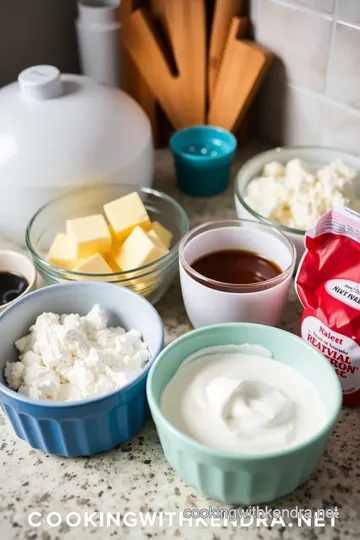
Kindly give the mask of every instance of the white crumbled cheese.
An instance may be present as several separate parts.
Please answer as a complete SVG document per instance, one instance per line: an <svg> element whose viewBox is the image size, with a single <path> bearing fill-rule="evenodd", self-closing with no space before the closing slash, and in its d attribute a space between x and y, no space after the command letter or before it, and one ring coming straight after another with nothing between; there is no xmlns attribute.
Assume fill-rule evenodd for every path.
<svg viewBox="0 0 360 540"><path fill-rule="evenodd" d="M150 358L150 353L139 332L135 330L126 331L120 327L108 327L106 314L99 305L95 305L87 315L82 317L77 314L59 315L52 313L44 313L37 318L36 322L30 329L30 333L16 341L15 345L19 352L19 361L6 363L4 375L10 387L22 394L37 399L68 401L87 399L109 393L126 385L140 373Z"/></svg>
<svg viewBox="0 0 360 540"><path fill-rule="evenodd" d="M274 177L283 176L284 176L285 172L284 166L281 163L274 161L265 165L263 169L263 176L269 177L268 176Z"/></svg>
<svg viewBox="0 0 360 540"><path fill-rule="evenodd" d="M24 373L27 367L20 361L16 361L18 362L7 363L5 369L5 377L8 382L9 386L17 391L19 389L23 382Z"/></svg>
<svg viewBox="0 0 360 540"><path fill-rule="evenodd" d="M312 170L309 164L299 159L292 159L285 166L275 161L265 165L262 172L262 176L255 178L248 184L245 199L246 204L259 214L280 224L299 230L306 230L314 226L317 220L328 210L336 206L346 206L358 211L360 210L360 200L356 197L354 181L358 173L353 169L347 166L340 159L316 171Z"/></svg>

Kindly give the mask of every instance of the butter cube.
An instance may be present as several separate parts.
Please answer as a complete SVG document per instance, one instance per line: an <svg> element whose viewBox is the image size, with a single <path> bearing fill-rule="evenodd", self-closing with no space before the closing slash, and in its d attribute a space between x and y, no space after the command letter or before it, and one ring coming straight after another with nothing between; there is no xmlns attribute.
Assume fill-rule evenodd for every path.
<svg viewBox="0 0 360 540"><path fill-rule="evenodd" d="M113 230L118 241L124 241L136 226L140 226L145 230L149 230L151 226L150 220L141 198L137 192L134 192L104 205L104 212Z"/></svg>
<svg viewBox="0 0 360 540"><path fill-rule="evenodd" d="M84 261L74 268L74 271L81 272L88 274L111 274L113 271L111 267L107 263L100 253L96 253ZM104 278L97 276L91 279L101 280ZM86 277L82 277L78 279L87 279Z"/></svg>
<svg viewBox="0 0 360 540"><path fill-rule="evenodd" d="M64 233L60 233L56 235L56 236L51 246L47 256L47 260L52 264L58 267L62 268L66 270L71 270L76 264L76 250L69 240L67 235Z"/></svg>
<svg viewBox="0 0 360 540"><path fill-rule="evenodd" d="M106 261L113 270L115 272L121 272L121 270L116 262L116 259L118 255L122 242L119 242L116 238L113 230L111 226L109 226L109 231L112 237L112 244L110 252L104 256Z"/></svg>
<svg viewBox="0 0 360 540"><path fill-rule="evenodd" d="M125 271L133 270L158 259L169 251L165 248L161 247L138 225L131 233L119 249L119 253L115 257L115 261L119 267Z"/></svg>
<svg viewBox="0 0 360 540"><path fill-rule="evenodd" d="M167 248L160 239L153 229L150 229L150 231L147 231L148 236L152 239L157 246L163 249L167 250Z"/></svg>
<svg viewBox="0 0 360 540"><path fill-rule="evenodd" d="M121 270L118 266L114 258L112 253L104 255L104 259L109 266L112 270L115 273L121 272Z"/></svg>
<svg viewBox="0 0 360 540"><path fill-rule="evenodd" d="M132 287L133 285L133 279L129 277L119 265L119 257L121 248L123 243L117 241L113 239L113 242L111 251L109 254L105 255L105 259L107 263L112 269L114 273L123 272L121 278L117 278L118 280L120 279L119 285L129 286Z"/></svg>
<svg viewBox="0 0 360 540"><path fill-rule="evenodd" d="M106 281L123 286L127 287L132 285L132 280L128 274L124 273L122 269L118 265L113 257L112 253L111 253L104 256L104 259L114 274L113 278L106 278ZM120 272L123 272L121 277L115 275Z"/></svg>
<svg viewBox="0 0 360 540"><path fill-rule="evenodd" d="M115 241L116 237L115 233L112 227L113 226L108 226L108 229L113 241Z"/></svg>
<svg viewBox="0 0 360 540"><path fill-rule="evenodd" d="M76 256L79 258L87 258L96 253L104 254L110 252L112 241L111 235L108 229L104 216L100 214L68 220L66 225L68 237L73 246L76 251Z"/></svg>
<svg viewBox="0 0 360 540"><path fill-rule="evenodd" d="M173 234L169 231L157 221L152 222L152 229L166 247L167 248L169 248L172 238Z"/></svg>

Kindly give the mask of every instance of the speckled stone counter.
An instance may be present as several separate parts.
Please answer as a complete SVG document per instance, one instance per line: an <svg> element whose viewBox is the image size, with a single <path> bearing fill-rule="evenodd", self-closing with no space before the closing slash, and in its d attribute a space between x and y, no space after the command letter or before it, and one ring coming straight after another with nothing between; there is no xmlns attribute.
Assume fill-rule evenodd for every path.
<svg viewBox="0 0 360 540"><path fill-rule="evenodd" d="M310 480L293 494L272 504L273 508L297 508L317 509L339 507L339 516L333 527L327 520L325 526L290 526L275 525L271 528L255 524L236 528L230 523L216 522L211 528L208 523L194 522L180 526L177 514L187 508L217 508L226 506L205 499L181 481L165 461L153 424L149 421L144 429L129 442L110 452L90 458L67 459L48 455L31 449L25 442L16 438L5 417L0 413L0 540L59 540L171 538L225 540L241 537L251 540L350 539L360 538L360 410L344 410L336 430L320 463ZM156 187L175 197L190 215L191 227L211 219L235 217L232 186L219 197L208 199L193 199L178 192L175 186L171 157L166 150L157 153ZM191 329L183 305L177 280L157 306L165 325L167 343ZM103 527L84 524L86 516L93 512L113 513L142 512L175 512L172 525L170 516L164 514L156 519L153 527L149 524L142 526L140 518L131 516L126 524L106 523ZM298 331L301 308L292 290L287 307L282 318L281 327L293 332ZM63 516L75 511L81 518L81 525L71 528L63 519L60 525L52 527L47 524L47 518L52 511ZM234 168L257 149L253 146L240 152ZM43 523L38 527L29 526L28 520L29 512L38 512L33 521ZM2 238L0 246L9 248L12 244ZM58 519L56 514L52 519L55 524ZM76 522L78 518L73 516L71 521Z"/></svg>

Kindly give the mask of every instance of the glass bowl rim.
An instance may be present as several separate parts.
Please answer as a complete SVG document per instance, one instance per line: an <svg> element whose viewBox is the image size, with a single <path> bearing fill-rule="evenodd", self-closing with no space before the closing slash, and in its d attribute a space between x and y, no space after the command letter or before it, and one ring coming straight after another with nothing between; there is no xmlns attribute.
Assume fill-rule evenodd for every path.
<svg viewBox="0 0 360 540"><path fill-rule="evenodd" d="M93 274L64 269L56 266L50 263L39 254L34 248L30 239L30 235L32 227L35 221L43 211L61 200L72 197L77 193L81 193L85 188L81 187L59 196L52 199L40 207L30 219L26 228L25 239L27 247L35 260L35 264L38 264L44 272L50 273L54 277L65 277L69 275L68 280L74 279L85 276L90 279L99 278L113 278L117 276L121 279L122 276L129 280L143 277L142 270L149 270L145 275L151 274L152 271L161 269L172 263L177 254L181 239L189 230L189 219L185 211L179 203L173 198L165 193L155 189L143 186L136 186L124 183L118 184L92 184L84 187L86 188L116 187L118 185L131 188L137 192L150 194L157 198L165 200L176 208L181 218L181 224L184 230L181 237L171 249L164 255L157 260L137 268L122 272L113 272L109 273ZM112 282L117 282L114 278ZM131 276L132 272L135 275Z"/></svg>

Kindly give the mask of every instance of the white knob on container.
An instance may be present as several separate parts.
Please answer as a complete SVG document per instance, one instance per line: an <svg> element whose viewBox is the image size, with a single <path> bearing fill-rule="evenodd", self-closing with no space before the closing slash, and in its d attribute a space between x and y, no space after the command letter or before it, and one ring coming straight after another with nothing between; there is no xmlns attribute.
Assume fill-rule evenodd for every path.
<svg viewBox="0 0 360 540"><path fill-rule="evenodd" d="M62 93L62 86L61 75L59 69L53 66L47 65L38 65L25 69L19 74L18 79L22 96L26 98L37 100L45 100L54 98L60 96Z"/></svg>

